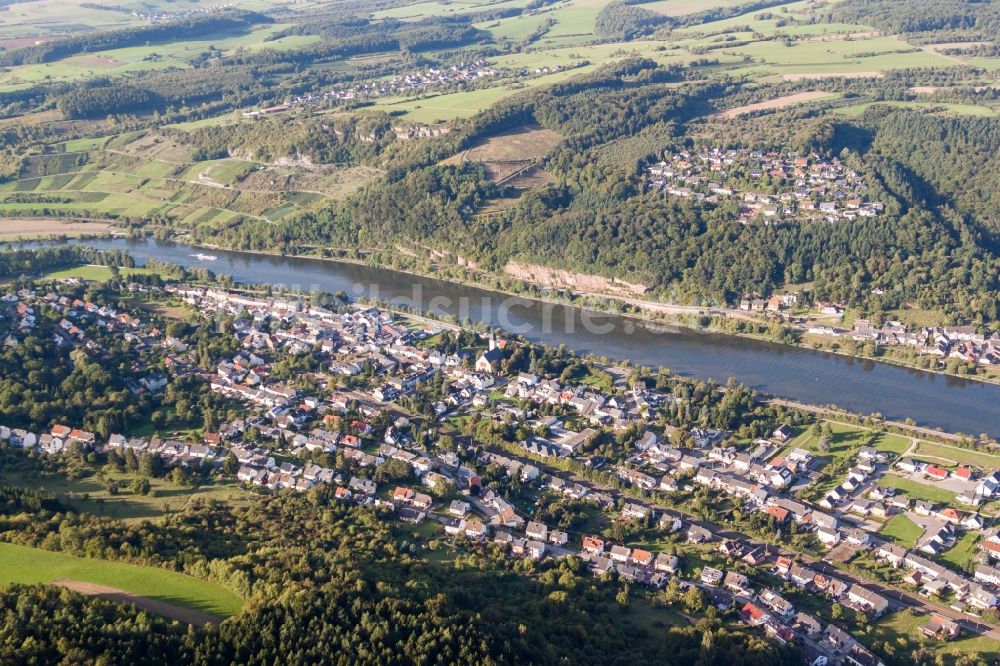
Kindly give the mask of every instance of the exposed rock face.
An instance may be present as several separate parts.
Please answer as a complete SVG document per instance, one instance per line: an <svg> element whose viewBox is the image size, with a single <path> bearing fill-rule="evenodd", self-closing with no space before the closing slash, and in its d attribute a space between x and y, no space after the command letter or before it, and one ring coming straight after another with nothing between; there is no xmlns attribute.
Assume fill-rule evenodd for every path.
<svg viewBox="0 0 1000 666"><path fill-rule="evenodd" d="M541 286L557 288L565 288L580 291L606 294L629 297L637 297L645 293L650 287L639 283L631 283L619 279L573 272L562 269L557 269L535 264L527 264L511 261L504 268L505 273L512 276Z"/></svg>

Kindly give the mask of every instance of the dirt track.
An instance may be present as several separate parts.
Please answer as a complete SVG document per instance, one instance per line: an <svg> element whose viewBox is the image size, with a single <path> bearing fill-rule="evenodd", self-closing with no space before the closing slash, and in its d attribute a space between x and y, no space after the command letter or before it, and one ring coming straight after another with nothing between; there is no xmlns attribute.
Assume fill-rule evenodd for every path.
<svg viewBox="0 0 1000 666"><path fill-rule="evenodd" d="M155 614L189 624L193 624L201 626L211 623L218 623L221 619L210 614L151 599L114 588L75 580L57 579L51 583L87 595L98 596L105 599L122 603L129 603Z"/></svg>

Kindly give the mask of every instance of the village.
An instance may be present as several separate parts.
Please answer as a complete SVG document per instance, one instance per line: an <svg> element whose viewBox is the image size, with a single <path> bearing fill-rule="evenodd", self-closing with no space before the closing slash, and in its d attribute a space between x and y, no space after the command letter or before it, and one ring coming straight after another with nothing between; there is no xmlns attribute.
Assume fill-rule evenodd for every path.
<svg viewBox="0 0 1000 666"><path fill-rule="evenodd" d="M818 302L812 303L809 315L805 317L793 315L790 310L799 306L803 296L789 291L766 298L743 297L737 306L740 311L778 317L793 324L801 332L824 339L836 340L840 339L882 346L910 349L919 355L943 360L955 358L964 363L983 366L1000 366L1000 335L981 332L977 327L969 325L953 325L910 327L899 321L889 320L879 325L868 319L856 319L848 326L837 324L844 319L846 308L841 303Z"/></svg>
<svg viewBox="0 0 1000 666"><path fill-rule="evenodd" d="M878 216L884 211L884 204L866 199L867 187L863 177L836 158L826 160L815 154L804 156L794 154L713 147L704 147L697 151L683 150L673 154L667 159L647 168L651 187L663 190L668 196L716 205L728 200L739 201L739 219L744 225L756 219L766 224L785 222L824 221L828 222Z"/></svg>
<svg viewBox="0 0 1000 666"><path fill-rule="evenodd" d="M525 372L508 373L505 364L518 344L491 333L474 334L479 351L442 351L428 342L458 334L454 327L413 320L373 306L325 307L300 300L185 285L161 287L128 286L135 293L158 291L201 313L207 323L230 319L239 352L216 361L210 372L198 367L187 344L130 313L57 294L23 290L3 297L13 330L3 342L14 346L34 329L39 310L54 310L58 320L53 342L103 354L86 331L92 327L117 334L135 348L164 355L166 372L147 372L130 385L135 392L161 392L174 376L197 377L216 394L244 406L245 414L196 440L112 433L105 439L67 423L41 433L1 426L0 441L42 455L59 456L74 448L158 458L163 465L233 474L245 487L270 492L303 492L322 484L333 487L336 499L389 510L402 524L435 525L449 537L498 544L518 558L581 557L593 574L656 590L698 590L715 607L735 610L743 621L780 642L798 642L811 663L879 664L878 658L844 628L796 606L807 595L875 619L903 608L919 608L928 614L919 631L934 640L952 640L964 633L994 632L1000 585L1000 539L991 502L1000 497L1000 471L966 464L950 469L867 445L854 448L830 479L823 451L793 445L803 426L778 425L768 436L738 443L732 432L706 427L678 428L665 423L657 415L684 408L686 399L640 382L597 388ZM538 503L543 497L590 507L621 530L622 539L538 519L525 502L526 492ZM515 434L507 447L469 443L445 446L433 433L462 417L510 427ZM704 495L764 527L764 534L695 517L684 510L685 499ZM273 379L276 361L289 358L311 358L323 369L311 390ZM968 534L976 541L976 553L966 572L942 564L940 556ZM898 517L919 526L920 536L907 548L885 534L888 521ZM616 457L595 454L592 444L603 436L628 437L629 447ZM955 501L931 502L906 496L903 488L948 488ZM626 537L632 529L662 533L670 547L657 549ZM617 483L582 479L573 469L598 469ZM417 427L416 402L426 402L433 426ZM892 572L865 569L867 561Z"/></svg>

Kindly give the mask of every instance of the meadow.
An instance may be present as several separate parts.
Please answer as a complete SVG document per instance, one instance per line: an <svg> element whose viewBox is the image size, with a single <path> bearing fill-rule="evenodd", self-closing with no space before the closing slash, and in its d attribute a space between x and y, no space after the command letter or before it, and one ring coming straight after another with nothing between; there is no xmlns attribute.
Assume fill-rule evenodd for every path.
<svg viewBox="0 0 1000 666"><path fill-rule="evenodd" d="M922 500L934 503L945 503L950 504L954 502L957 493L948 490L892 474L886 474L879 479L878 486L895 488L905 494L912 500Z"/></svg>
<svg viewBox="0 0 1000 666"><path fill-rule="evenodd" d="M880 535L893 541L899 545L908 549L914 546L924 530L904 515L898 514L887 520L879 531Z"/></svg>
<svg viewBox="0 0 1000 666"><path fill-rule="evenodd" d="M974 465L989 470L1000 469L1000 457L986 453L968 449L946 446L921 441L917 446L916 453L964 464Z"/></svg>
<svg viewBox="0 0 1000 666"><path fill-rule="evenodd" d="M159 568L139 566L117 562L77 557L67 554L0 542L0 587L14 583L30 584L47 583L60 579L85 582L111 587L173 605L196 610L223 618L236 614L242 609L243 601L228 589L216 583Z"/></svg>

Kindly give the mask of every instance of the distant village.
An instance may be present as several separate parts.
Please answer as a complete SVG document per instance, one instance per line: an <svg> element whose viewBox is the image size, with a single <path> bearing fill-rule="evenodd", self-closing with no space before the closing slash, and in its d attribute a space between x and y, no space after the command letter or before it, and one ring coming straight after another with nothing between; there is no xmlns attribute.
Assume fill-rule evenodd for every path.
<svg viewBox="0 0 1000 666"><path fill-rule="evenodd" d="M737 445L731 433L711 428L652 425L662 408L685 400L638 382L609 392L522 372L508 375L503 368L513 343L488 333L476 354L442 353L420 343L448 331L430 322L413 323L376 307L355 306L333 309L285 298L257 296L196 286L129 287L133 292L160 291L211 318L231 317L240 351L219 361L211 371L196 367L184 342L167 336L140 317L55 293L16 292L3 297L13 330L3 342L11 346L33 331L38 310L51 309L59 316L53 342L103 353L85 332L93 327L120 335L133 346L165 353L167 372L151 372L132 383L133 391L162 391L173 376L197 376L218 394L244 405L247 414L194 441L162 436L137 437L114 433L104 440L71 424L58 424L45 433L0 426L0 438L12 446L55 457L77 448L156 456L166 465L220 471L229 460L239 483L276 492L300 492L327 483L341 501L387 508L400 522L436 522L447 535L501 544L513 558L580 557L596 576L613 576L623 583L663 589L675 578L682 589L698 587L715 606L735 609L742 620L779 642L798 642L812 663L880 664L879 659L845 629L796 607L779 586L751 582L744 566L764 566L784 584L875 618L902 606L897 595L859 571L832 567L865 555L898 572L899 583L934 607L919 630L935 640L950 640L962 633L964 620L997 608L1000 589L1000 533L982 507L1000 497L1000 471L963 464L951 470L869 446L858 447L839 479L811 503L802 492L819 484L823 454L792 445L797 430L785 424L747 445ZM657 526L691 548L711 549L717 558L693 576L680 577L684 554L638 547L540 522L482 480L495 470L542 493L592 504L623 522ZM419 443L400 401L426 393L436 386L432 409L437 422L465 414L523 427L526 434L510 452L483 447L444 451ZM814 560L690 516L657 501L702 488L727 498L748 515L759 515L777 530L816 536ZM329 376L351 380L349 389L330 382L308 392L271 378L276 359L306 355L320 359ZM601 432L621 433L631 428L639 433L625 457L611 462L586 446ZM975 563L966 573L944 565L938 557L969 532L977 536ZM900 514L922 529L912 549L880 535L886 520ZM549 463L569 460L617 476L620 488L585 482ZM897 489L900 480L953 492L954 502L926 502ZM377 469L390 463L410 470L412 482L376 483ZM340 456L356 471L349 474L311 460L316 452ZM556 406L564 416L546 416Z"/></svg>
<svg viewBox="0 0 1000 666"><path fill-rule="evenodd" d="M797 327L804 333L831 339L848 339L864 343L913 349L918 354L942 359L955 358L967 363L988 366L1000 366L1000 334L983 334L974 326L964 325L923 327L911 329L901 322L890 320L879 326L867 319L857 319L848 327L820 321L810 321ZM745 297L739 301L738 309L745 312L770 314L791 320L789 310L798 306L802 296L791 291L764 298ZM845 306L837 303L817 302L811 304L812 309L823 319L835 322L844 317Z"/></svg>
<svg viewBox="0 0 1000 666"><path fill-rule="evenodd" d="M696 151L680 151L647 169L651 187L662 190L669 196L709 204L719 204L726 200L739 200L739 221L745 224L754 220L766 223L820 221L831 222L877 216L884 211L884 203L865 199L867 188L863 177L836 158L826 160L815 154L801 156L791 153L768 152L704 147Z"/></svg>

